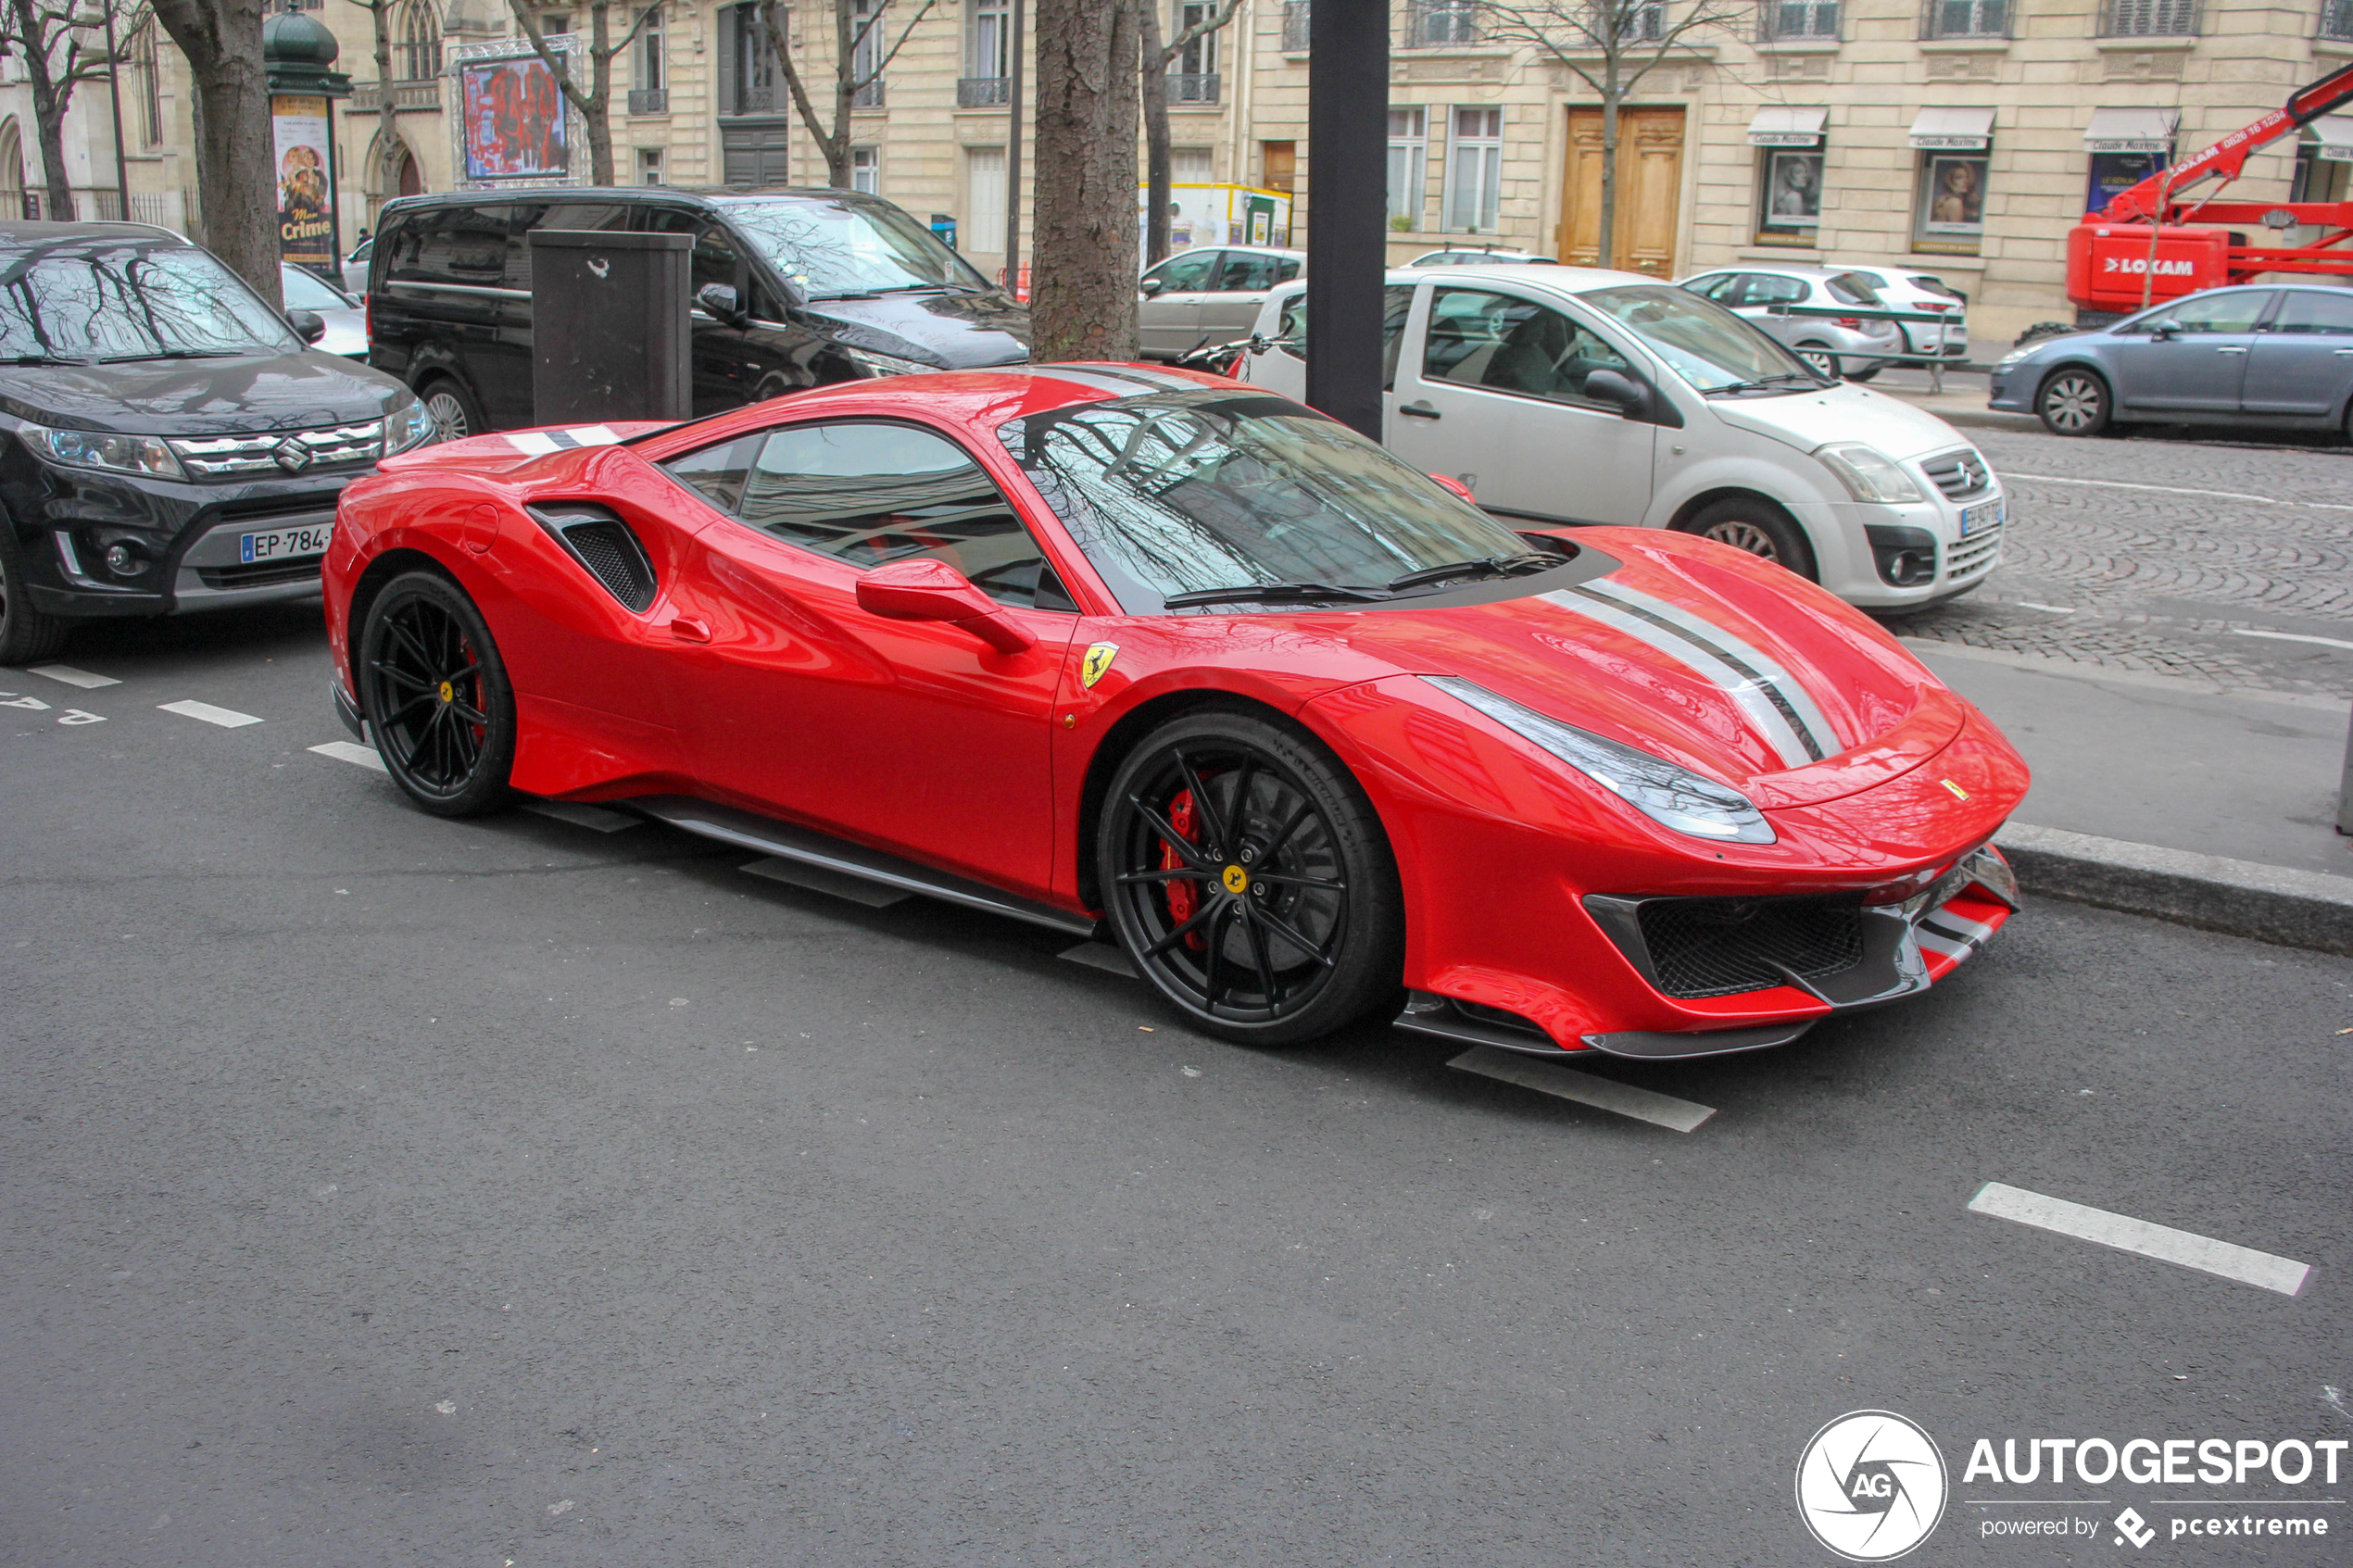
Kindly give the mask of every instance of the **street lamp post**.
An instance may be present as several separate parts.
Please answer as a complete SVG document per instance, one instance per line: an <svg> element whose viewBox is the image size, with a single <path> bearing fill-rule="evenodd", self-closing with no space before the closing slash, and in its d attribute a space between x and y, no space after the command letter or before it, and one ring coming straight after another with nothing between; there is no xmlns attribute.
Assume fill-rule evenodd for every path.
<svg viewBox="0 0 2353 1568"><path fill-rule="evenodd" d="M112 0L102 0L97 14L81 13L72 18L72 25L84 29L95 27L103 29L107 54L110 110L114 144L114 158L118 179L119 219L129 220L127 169L120 100L119 52L114 27Z"/></svg>

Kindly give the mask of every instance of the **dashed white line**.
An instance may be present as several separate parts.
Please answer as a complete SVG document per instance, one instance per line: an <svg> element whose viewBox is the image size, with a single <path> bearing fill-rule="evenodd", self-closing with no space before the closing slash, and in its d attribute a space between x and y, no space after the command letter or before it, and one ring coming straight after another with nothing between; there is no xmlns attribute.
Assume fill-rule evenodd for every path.
<svg viewBox="0 0 2353 1568"><path fill-rule="evenodd" d="M1969 1210L2223 1277L2293 1297L2300 1293L2313 1273L2309 1264L1997 1183L1987 1182L1967 1204Z"/></svg>
<svg viewBox="0 0 2353 1568"><path fill-rule="evenodd" d="M1716 1113L1714 1109L1619 1082L1539 1061L1527 1056L1480 1045L1448 1062L1449 1066L1553 1095L1683 1133L1692 1132Z"/></svg>
<svg viewBox="0 0 2353 1568"><path fill-rule="evenodd" d="M2232 628L2233 633L2261 638L2311 644L2353 650L2353 641L2311 634L2304 634L2247 628Z"/></svg>
<svg viewBox="0 0 2353 1568"><path fill-rule="evenodd" d="M95 689L121 684L119 680L59 664L49 664L30 668L28 672L41 675L57 682L85 689Z"/></svg>
<svg viewBox="0 0 2353 1568"><path fill-rule="evenodd" d="M2253 502L2260 504L2353 512L2353 505L2311 502L2266 496L2259 495L2125 482L2003 472L2002 479L2044 483L2110 488L2179 495L2199 496Z"/></svg>
<svg viewBox="0 0 2353 1568"><path fill-rule="evenodd" d="M235 728L264 722L260 718L192 699L158 705L160 710L192 718L224 728Z"/></svg>
<svg viewBox="0 0 2353 1568"><path fill-rule="evenodd" d="M346 741L336 741L311 746L308 749L313 753L371 769L381 772L388 771L374 748Z"/></svg>

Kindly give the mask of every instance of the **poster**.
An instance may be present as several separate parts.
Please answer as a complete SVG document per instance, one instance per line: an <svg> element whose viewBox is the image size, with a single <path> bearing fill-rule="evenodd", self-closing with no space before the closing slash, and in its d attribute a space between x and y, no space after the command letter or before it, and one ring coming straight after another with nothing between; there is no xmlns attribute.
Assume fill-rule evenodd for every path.
<svg viewBox="0 0 2353 1568"><path fill-rule="evenodd" d="M1984 156L1940 155L1929 157L1924 194L1926 211L1920 227L1922 234L1975 237L1982 233L1984 192L1988 160Z"/></svg>
<svg viewBox="0 0 2353 1568"><path fill-rule="evenodd" d="M2114 153L2101 152L2090 156L2090 180L2086 213L2101 213L2115 197L2168 164L2163 153L2133 152Z"/></svg>
<svg viewBox="0 0 2353 1568"><path fill-rule="evenodd" d="M547 63L535 56L462 65L459 69L463 107L463 153L467 180L564 176L569 172L566 118L560 90Z"/></svg>
<svg viewBox="0 0 2353 1568"><path fill-rule="evenodd" d="M1762 230L1768 234L1803 235L1810 239L1819 221L1824 156L1820 151L1780 148L1767 150Z"/></svg>
<svg viewBox="0 0 2353 1568"><path fill-rule="evenodd" d="M277 95L271 99L273 148L282 259L288 263L320 269L332 268L337 260L330 179L328 103L323 96Z"/></svg>

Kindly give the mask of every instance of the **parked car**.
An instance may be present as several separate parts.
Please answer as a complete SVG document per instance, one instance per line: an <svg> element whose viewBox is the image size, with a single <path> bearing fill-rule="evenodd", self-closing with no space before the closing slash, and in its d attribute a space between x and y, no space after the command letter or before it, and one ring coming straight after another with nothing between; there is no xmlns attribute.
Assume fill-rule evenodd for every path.
<svg viewBox="0 0 2353 1568"><path fill-rule="evenodd" d="M1305 252L1260 246L1201 246L1179 253L1144 270L1139 282L1139 331L1140 350L1147 358L1172 359L1202 346L1241 338L1248 332L1269 290L1299 276L1305 263Z"/></svg>
<svg viewBox="0 0 2353 1568"><path fill-rule="evenodd" d="M432 411L443 438L535 423L529 232L540 227L692 234L692 399L698 416L826 383L920 370L1021 363L1027 359L1028 313L909 215L881 198L838 190L703 194L669 187L565 188L404 197L383 209L369 267L373 364L414 387Z"/></svg>
<svg viewBox="0 0 2353 1568"><path fill-rule="evenodd" d="M1714 270L1685 279L1679 284L1730 309L1792 348L1815 370L1866 382L1885 367L1887 355L1905 352L1902 323L1861 318L1776 314L1774 307L1890 308L1878 294L1874 281L1855 270L1797 266L1747 266L1733 270Z"/></svg>
<svg viewBox="0 0 2353 1568"><path fill-rule="evenodd" d="M1400 270L1388 274L1388 376L1383 397L1385 443L1416 468L1452 476L1488 510L1518 525L1630 524L1703 534L1778 562L1857 606L1892 610L1941 599L1980 584L1999 559L2007 498L1988 462L1952 426L1907 403L1820 375L1740 317L1692 292L1624 271L1512 267ZM1294 399L1305 396L1302 285L1278 288L1260 319L1257 351L1241 355L1245 378Z"/></svg>
<svg viewBox="0 0 2353 1568"><path fill-rule="evenodd" d="M1416 268L1438 266L1496 264L1558 264L1554 257L1511 248L1493 247L1478 249L1444 249L1428 252L1405 263L1406 267Z"/></svg>
<svg viewBox="0 0 2353 1568"><path fill-rule="evenodd" d="M344 260L339 268L344 291L356 296L364 296L368 282L368 265L374 247L374 240L372 236L362 240Z"/></svg>
<svg viewBox="0 0 2353 1568"><path fill-rule="evenodd" d="M1998 731L1882 631L1787 572L1704 539L1627 528L1521 537L1355 433L1262 391L1181 370L1096 364L853 383L682 425L484 436L394 458L346 496L329 568L328 624L336 707L417 809L452 819L495 811L515 793L607 802L729 845L1119 947L1176 1019L1206 1035L1273 1047L1373 1021L1547 1057L1688 1058L1781 1045L1819 1021L1924 992L1991 938L2019 905L2015 881L1991 840L2028 787L2027 769Z"/></svg>
<svg viewBox="0 0 2353 1568"><path fill-rule="evenodd" d="M365 362L370 355L365 314L359 302L304 268L281 263L282 295L287 310L304 309L319 317L325 326L324 334L313 345L321 351Z"/></svg>
<svg viewBox="0 0 2353 1568"><path fill-rule="evenodd" d="M324 331L318 318L298 306L282 317L212 256L165 230L132 224L0 222L0 658L6 664L49 655L79 619L235 608L315 595L341 489L383 457L425 441L432 426L420 402L393 377L309 346Z"/></svg>
<svg viewBox="0 0 2353 1568"><path fill-rule="evenodd" d="M1941 323L1900 322L1907 353L1931 355L1953 360L1965 359L1969 351L1966 294L1950 286L1941 278L1913 270L1869 263L1831 263L1837 270L1871 280L1875 291L1889 308L1936 314L1945 318Z"/></svg>
<svg viewBox="0 0 2353 1568"><path fill-rule="evenodd" d="M2036 414L2054 434L2086 437L2133 421L2353 430L2353 290L2329 284L2283 283L2209 290L2169 302L2105 328L2043 338L2015 350L1997 362L1991 380L1989 408Z"/></svg>

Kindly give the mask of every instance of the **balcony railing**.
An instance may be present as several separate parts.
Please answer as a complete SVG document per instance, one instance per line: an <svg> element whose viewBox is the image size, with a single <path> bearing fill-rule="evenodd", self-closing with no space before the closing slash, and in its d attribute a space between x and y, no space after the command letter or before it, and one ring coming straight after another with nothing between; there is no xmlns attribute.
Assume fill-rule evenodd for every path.
<svg viewBox="0 0 2353 1568"><path fill-rule="evenodd" d="M627 112L631 115L662 115L668 113L666 88L641 88L630 90L627 96Z"/></svg>
<svg viewBox="0 0 2353 1568"><path fill-rule="evenodd" d="M957 85L957 104L960 108L1000 107L1007 105L1009 94L1009 79L1002 77L966 77L959 79Z"/></svg>
<svg viewBox="0 0 2353 1568"><path fill-rule="evenodd" d="M1405 46L1413 48L1436 47L1475 44L1478 37L1477 0L1412 0L1407 20Z"/></svg>
<svg viewBox="0 0 2353 1568"><path fill-rule="evenodd" d="M2101 31L2104 36L2120 37L2195 35L2198 30L2198 8L2196 0L2108 0L2103 8Z"/></svg>
<svg viewBox="0 0 2353 1568"><path fill-rule="evenodd" d="M1283 9L1282 34L1282 49L1286 52L1306 52L1310 47L1311 21L1310 0L1286 0Z"/></svg>
<svg viewBox="0 0 2353 1568"><path fill-rule="evenodd" d="M1921 29L1923 38L2007 38L2011 20L2011 0L1926 0Z"/></svg>
<svg viewBox="0 0 2353 1568"><path fill-rule="evenodd" d="M852 97L852 107L858 109L879 109L885 107L885 81L878 77L854 91Z"/></svg>
<svg viewBox="0 0 2353 1568"><path fill-rule="evenodd" d="M784 113L789 110L788 90L781 82L760 85L738 85L730 103L722 103L722 114L761 115Z"/></svg>
<svg viewBox="0 0 2353 1568"><path fill-rule="evenodd" d="M1760 8L1761 37L1767 42L1815 41L1836 41L1840 36L1840 0L1768 0Z"/></svg>
<svg viewBox="0 0 2353 1568"><path fill-rule="evenodd" d="M1171 73L1166 76L1168 101L1175 104L1214 105L1219 102L1221 77L1217 74L1182 74Z"/></svg>
<svg viewBox="0 0 2353 1568"><path fill-rule="evenodd" d="M441 107L440 78L412 81L396 81L391 84L396 113L409 111L435 111ZM350 107L353 112L378 112L382 106L382 82L365 82L355 85Z"/></svg>

